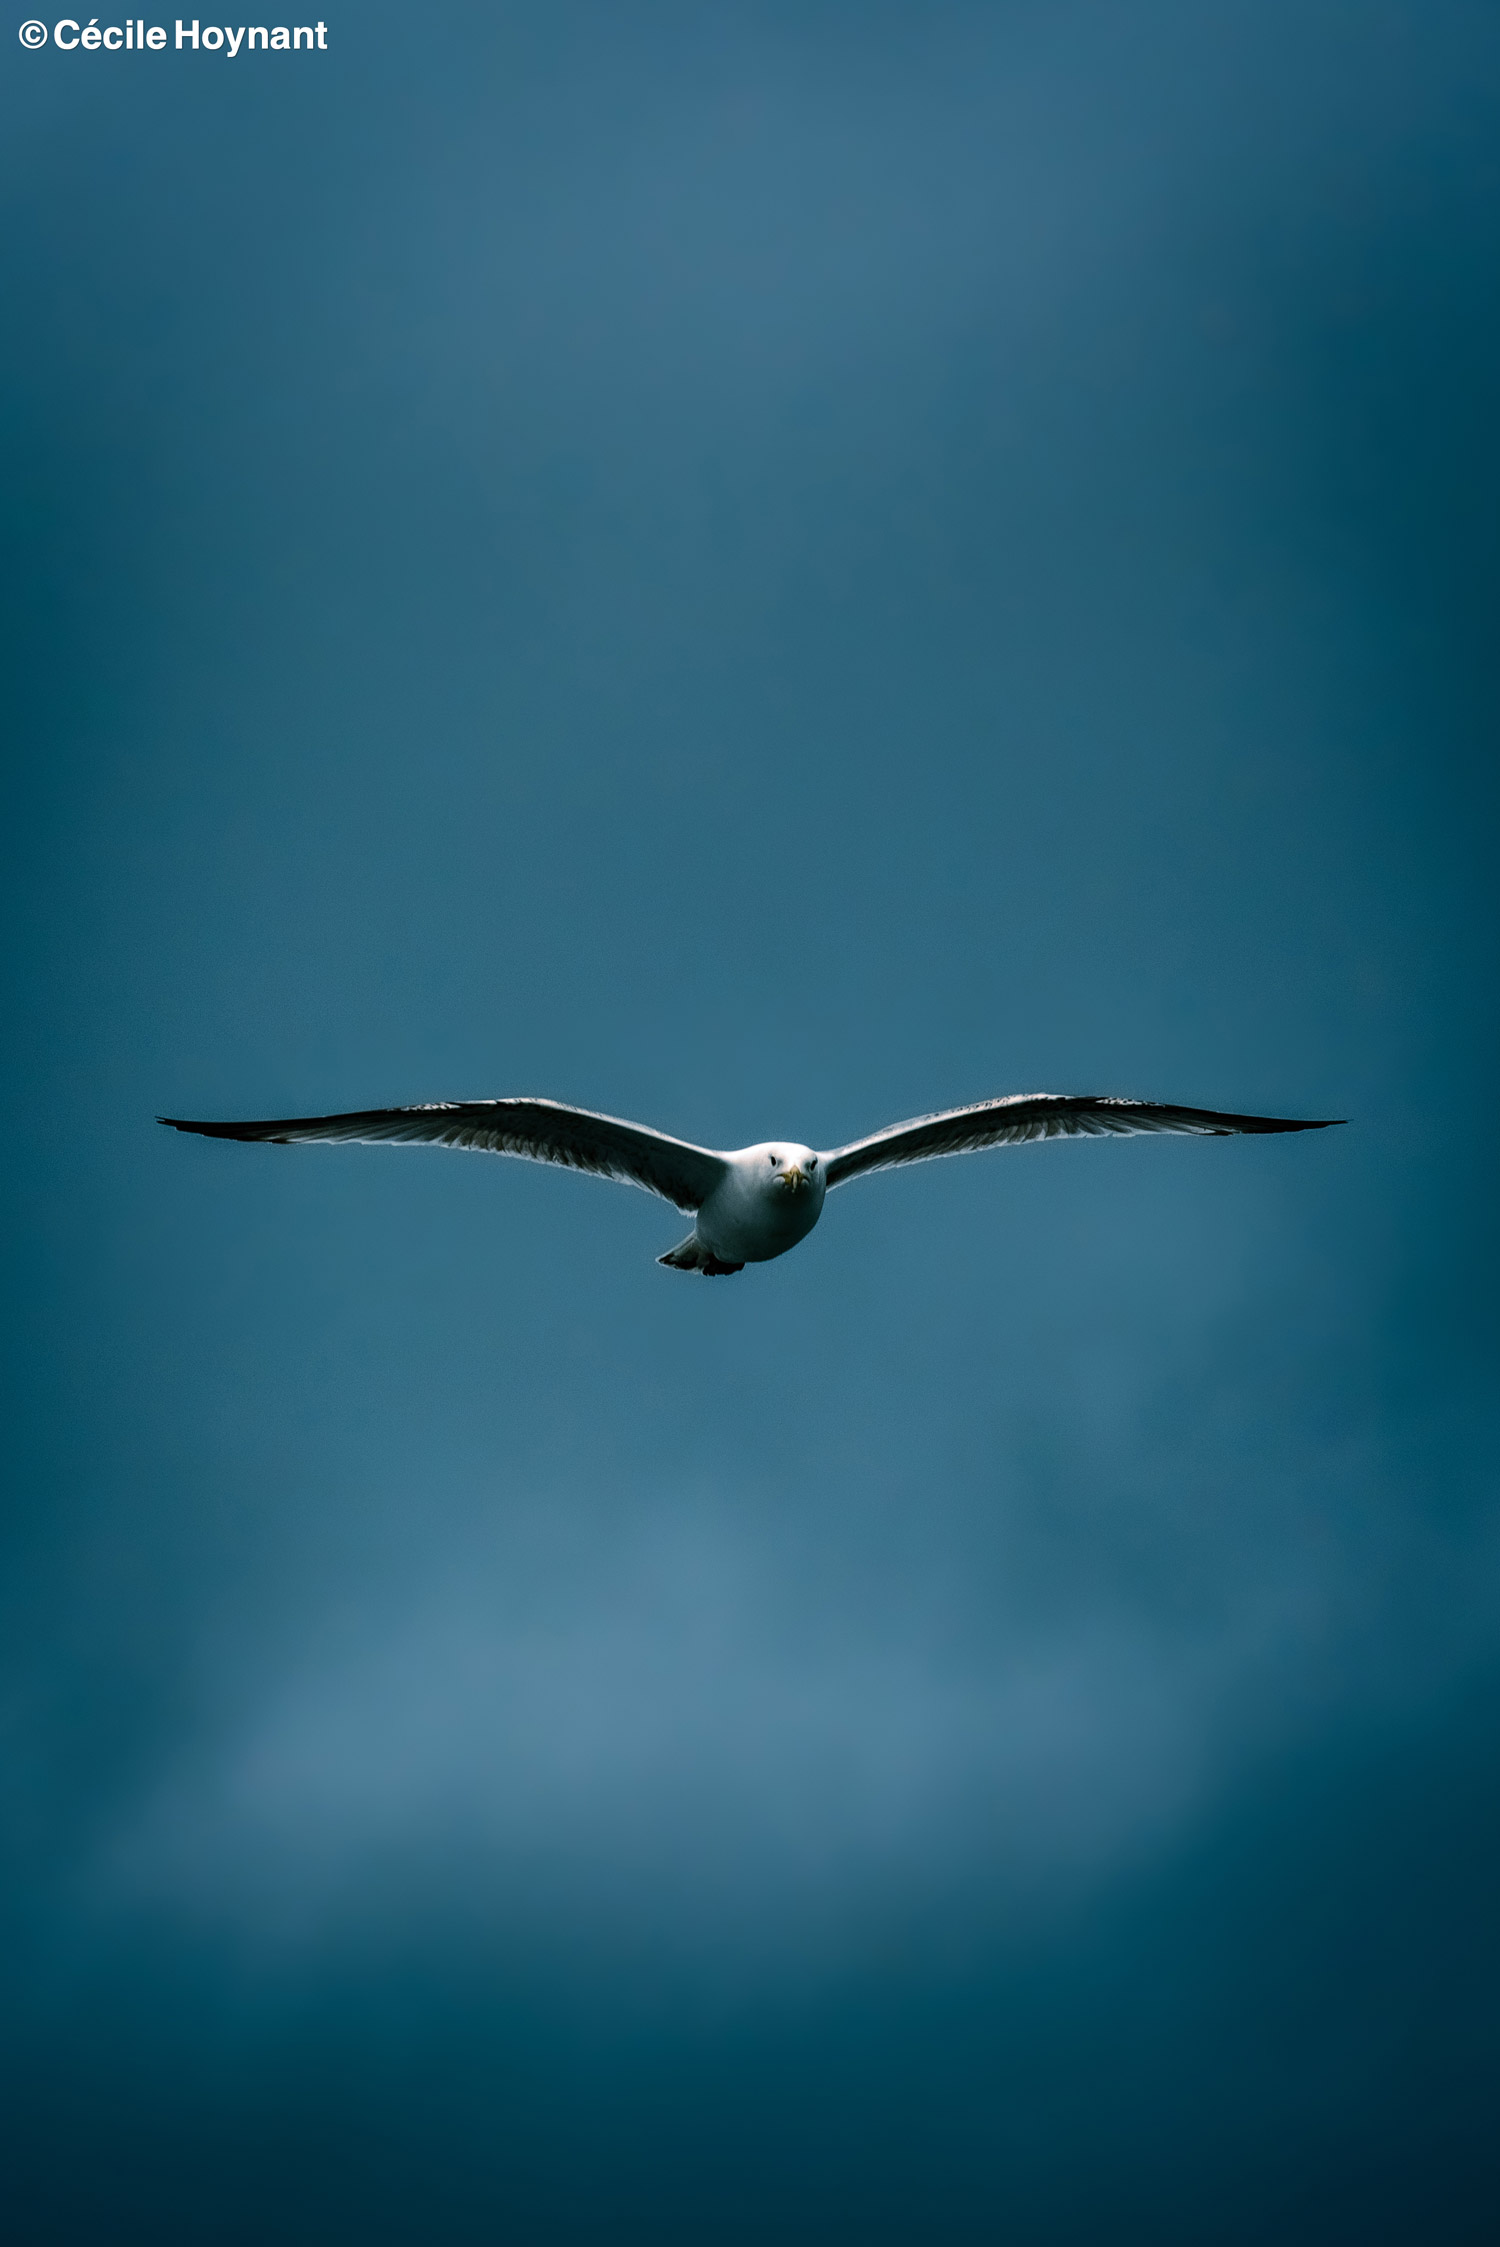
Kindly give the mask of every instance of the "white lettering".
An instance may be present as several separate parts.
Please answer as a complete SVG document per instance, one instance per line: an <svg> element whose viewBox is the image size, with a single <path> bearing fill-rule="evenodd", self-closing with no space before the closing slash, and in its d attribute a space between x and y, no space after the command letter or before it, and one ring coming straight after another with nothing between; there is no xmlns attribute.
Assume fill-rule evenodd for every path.
<svg viewBox="0 0 1500 2247"><path fill-rule="evenodd" d="M176 18L172 43L178 52L186 48L226 53L233 60L243 51L328 51L328 23L294 26L221 26ZM101 25L96 15L81 26L77 18L60 18L52 28L52 42L59 50L159 51L169 45L167 28L137 19L127 19L124 24ZM46 26L26 24L22 31L34 31L39 42L46 44Z"/></svg>

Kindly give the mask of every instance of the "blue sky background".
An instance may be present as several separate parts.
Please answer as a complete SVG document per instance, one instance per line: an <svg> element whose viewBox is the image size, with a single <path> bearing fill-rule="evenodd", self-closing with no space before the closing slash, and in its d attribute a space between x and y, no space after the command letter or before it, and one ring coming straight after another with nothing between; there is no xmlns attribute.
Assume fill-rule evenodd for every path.
<svg viewBox="0 0 1500 2247"><path fill-rule="evenodd" d="M4 814L9 1424L2 1574L8 2235L24 2241L1223 2241L1488 2241L1497 2223L1500 1535L1494 1480L1496 591L1500 586L1500 21L1464 3L473 5L351 8L317 57L7 54L4 131L9 698ZM774 1134L832 1144L914 1111L1022 1089L1092 1090L1354 1121L1315 1139L1027 1149L853 1184L793 1258L712 1286L657 1269L681 1222L647 1197L529 1166L404 1151L259 1149L180 1140L151 1121L540 1091L727 1146Z"/></svg>

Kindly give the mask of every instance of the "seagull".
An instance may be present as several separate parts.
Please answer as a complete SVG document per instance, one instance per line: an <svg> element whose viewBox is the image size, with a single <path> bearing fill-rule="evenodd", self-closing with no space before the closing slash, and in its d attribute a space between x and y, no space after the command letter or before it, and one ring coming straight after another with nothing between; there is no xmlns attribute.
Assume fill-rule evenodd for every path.
<svg viewBox="0 0 1500 2247"><path fill-rule="evenodd" d="M1292 1120L1151 1103L1122 1097L1035 1094L1000 1097L904 1121L831 1151L819 1152L800 1142L768 1141L732 1151L710 1150L644 1126L543 1098L509 1098L388 1108L321 1117L229 1122L157 1118L170 1128L216 1138L265 1143L430 1144L528 1158L615 1179L652 1192L695 1219L692 1233L656 1261L672 1269L720 1277L781 1256L805 1238L819 1220L827 1193L853 1178L882 1169L989 1148L1057 1138L1166 1134L1222 1136L1320 1130L1347 1119Z"/></svg>

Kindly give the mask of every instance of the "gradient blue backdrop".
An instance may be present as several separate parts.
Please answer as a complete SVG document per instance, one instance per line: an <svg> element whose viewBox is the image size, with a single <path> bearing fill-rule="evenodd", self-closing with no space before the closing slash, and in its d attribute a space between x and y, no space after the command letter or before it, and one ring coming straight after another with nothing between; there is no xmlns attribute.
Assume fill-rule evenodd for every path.
<svg viewBox="0 0 1500 2247"><path fill-rule="evenodd" d="M359 5L300 57L8 53L4 68L10 695L5 807L8 1439L4 1607L6 2236L30 2242L1182 2242L1488 2241L1499 2230L1500 1526L1494 1483L1496 589L1500 589L1500 17L1466 0L1235 0ZM151 1121L541 1091L730 1146L774 1133L830 1144L928 1107L1025 1089L1096 1090L1355 1121L1310 1140L1059 1146L854 1184L790 1260L713 1286L658 1270L676 1213L596 1181L430 1152L262 1150L180 1140Z"/></svg>

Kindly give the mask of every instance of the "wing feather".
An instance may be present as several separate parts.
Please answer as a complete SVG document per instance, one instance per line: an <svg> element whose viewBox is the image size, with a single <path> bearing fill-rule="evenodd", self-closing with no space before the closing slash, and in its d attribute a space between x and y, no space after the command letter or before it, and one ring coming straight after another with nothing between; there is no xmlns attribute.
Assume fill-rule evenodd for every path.
<svg viewBox="0 0 1500 2247"><path fill-rule="evenodd" d="M1113 1097L1041 1094L1008 1096L902 1122L823 1156L829 1189L865 1172L997 1146L1063 1137L1122 1136L1156 1133L1218 1136L1277 1133L1326 1128L1337 1119L1299 1120L1237 1114Z"/></svg>
<svg viewBox="0 0 1500 2247"><path fill-rule="evenodd" d="M539 1160L633 1184L658 1195L685 1212L695 1212L728 1168L720 1154L629 1122L544 1099L517 1098L392 1108L328 1116L257 1121L209 1122L162 1117L157 1120L176 1129L223 1139L281 1144L325 1143L424 1144L461 1148Z"/></svg>

